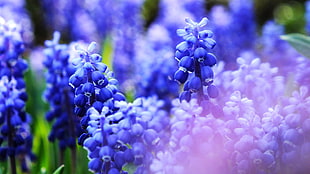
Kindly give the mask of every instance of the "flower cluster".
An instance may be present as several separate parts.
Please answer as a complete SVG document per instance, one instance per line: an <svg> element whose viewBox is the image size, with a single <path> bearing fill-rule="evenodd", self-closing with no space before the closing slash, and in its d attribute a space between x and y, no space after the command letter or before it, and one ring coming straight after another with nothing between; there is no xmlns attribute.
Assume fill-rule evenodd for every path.
<svg viewBox="0 0 310 174"><path fill-rule="evenodd" d="M26 61L20 57L24 50L24 45L18 25L11 21L6 22L3 18L0 18L0 151L1 161L6 160L9 156L12 170L16 172L16 166L15 157L19 157L22 171L26 171L30 170L28 164L30 160L34 160L35 156L32 152L32 136L30 130L29 124L32 120L25 110L25 103L28 97L25 91L25 83L23 79L23 75L28 66Z"/></svg>
<svg viewBox="0 0 310 174"><path fill-rule="evenodd" d="M171 135L167 146L158 152L150 167L152 172L156 174L165 173L178 173L182 174L189 173L223 173L228 172L226 164L227 155L222 141L224 141L224 124L223 120L217 119L212 115L203 115L203 108L198 103L196 99L191 99L189 102L185 101L174 100L171 112L173 116L170 121L170 133ZM220 163L216 163L215 161L221 161Z"/></svg>
<svg viewBox="0 0 310 174"><path fill-rule="evenodd" d="M245 58L240 57L236 60L239 67L237 70L225 71L216 75L217 80L217 85L223 93L227 92L218 101L222 100L226 100L224 96L228 97L232 91L239 91L241 94L254 101L254 106L258 108L257 110L263 112L267 110L271 106L275 104L280 101L280 96L283 96L285 92L285 78L278 74L278 67L273 67L267 62L262 62L261 59L251 57ZM225 102L219 102L223 104Z"/></svg>
<svg viewBox="0 0 310 174"><path fill-rule="evenodd" d="M149 29L147 34L144 38L140 38L137 44L140 50L136 56L134 61L136 73L135 71L136 89L136 97L143 97L156 96L160 99L165 101L166 108L168 108L171 104L170 100L176 98L179 94L178 89L179 87L177 83L171 79L174 73L174 69L177 64L171 57L173 57L174 51L171 46L171 41L168 35L168 31L163 27L159 25L152 25Z"/></svg>
<svg viewBox="0 0 310 174"><path fill-rule="evenodd" d="M75 91L74 103L75 107L74 112L77 116L81 117L81 125L83 129L86 129L88 125L89 117L86 113L89 108L92 107L96 108L100 112L104 106L109 108L109 114L114 113L118 108L114 108L114 101L120 101L125 100L124 95L117 89L118 82L113 76L112 72L108 70L107 66L102 62L102 57L96 53L92 53L96 47L96 43L92 42L88 47L86 51L78 46L76 48L80 55L71 60L76 69L69 79L69 84L73 87ZM80 136L79 144L83 144L84 140L88 136L87 132Z"/></svg>
<svg viewBox="0 0 310 174"><path fill-rule="evenodd" d="M80 125L77 118L74 114L74 105L73 103L74 93L72 89L68 84L69 77L73 74L74 70L73 66L69 62L69 55L67 45L63 44L59 44L60 34L59 32L54 32L54 36L53 40L47 40L45 43L46 49L45 47L44 53L46 57L44 64L47 69L46 80L47 86L44 93L44 97L50 105L50 110L46 114L46 120L51 121L56 120L53 126L49 136L49 140L53 142L53 141L58 140L59 146L63 151L66 147L75 148L76 144L76 137L80 135Z"/></svg>
<svg viewBox="0 0 310 174"><path fill-rule="evenodd" d="M124 167L132 165L136 166L135 174L150 173L150 169L149 167L153 159L153 154L163 148L168 138L167 133L169 123L169 119L168 115L165 111L160 109L163 103L154 98L140 98L129 104L124 101L116 102L114 106L119 108L119 110L113 114L108 115L110 109L104 106L101 112L92 107L87 111L90 118L89 125L87 129L91 136L85 140L83 145L88 151L88 157L90 158L89 167L90 170L96 173L125 173Z"/></svg>
<svg viewBox="0 0 310 174"><path fill-rule="evenodd" d="M212 39L213 33L209 30L201 30L207 24L208 20L207 18L203 18L199 23L197 23L188 18L186 20L188 26L183 29L178 29L177 32L179 36L183 37L184 41L180 43L176 46L176 50L175 57L179 62L179 69L175 72L174 79L181 84L185 83L184 86L184 92L182 92L180 96L180 100L185 100L189 101L192 97L191 98L192 93L197 93L198 100L208 99L209 97L214 98L218 96L218 91L216 87L212 85L213 81L213 70L210 68L215 65L217 61L215 56L211 53L207 52L215 46L216 42ZM204 86L206 86L208 95L205 95L203 89Z"/></svg>

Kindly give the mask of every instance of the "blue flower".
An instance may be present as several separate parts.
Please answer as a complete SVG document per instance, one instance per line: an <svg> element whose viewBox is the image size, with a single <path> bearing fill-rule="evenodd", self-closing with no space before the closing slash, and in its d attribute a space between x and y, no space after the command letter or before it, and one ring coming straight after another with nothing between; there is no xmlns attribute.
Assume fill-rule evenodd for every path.
<svg viewBox="0 0 310 174"><path fill-rule="evenodd" d="M175 60L179 61L179 68L174 75L174 79L181 84L185 83L184 87L184 91L189 91L181 94L180 99L182 100L184 99L188 101L192 98L189 93L193 94L197 92L199 101L208 98L208 96L214 98L218 95L217 89L214 85L207 91L213 91L209 95L204 93L203 91L204 86L208 87L213 81L213 72L210 67L214 66L216 63L216 59L214 55L207 52L211 49L213 49L216 44L215 40L212 39L213 35L212 30L203 30L202 28L207 24L208 20L207 18L203 18L199 23L197 23L188 18L185 20L188 25L183 29L178 29L176 33L184 39L184 40L176 46Z"/></svg>
<svg viewBox="0 0 310 174"><path fill-rule="evenodd" d="M47 69L46 77L48 86L44 92L44 97L46 101L50 104L50 110L46 113L46 117L48 121L56 120L49 135L49 140L53 142L58 139L59 143L60 150L64 150L68 147L71 148L75 148L76 145L75 140L81 133L81 128L77 118L73 113L74 104L83 105L87 101L80 101L83 99L73 99L74 95L72 88L68 84L69 77L72 75L72 69L74 69L69 63L69 59L68 46L64 44L59 44L60 36L60 32L54 32L53 40L48 40L44 42L46 47L44 51L46 58L43 63Z"/></svg>
<svg viewBox="0 0 310 174"><path fill-rule="evenodd" d="M109 107L105 106L99 111L93 107L89 108L87 114L89 118L87 130L89 135L84 141L83 147L88 150L88 157L91 159L89 163L89 169L95 173L98 172L125 172L123 169L125 165L136 165L137 167L136 173L145 172L149 172L149 165L153 158L153 153L158 151L166 145L167 136L166 136L169 118L167 113L163 110L159 109L163 106L163 102L155 100L157 98L151 98L147 99L141 98L136 100L132 103L128 103L124 101L119 101L115 102L115 107L119 109L111 114Z"/></svg>
<svg viewBox="0 0 310 174"><path fill-rule="evenodd" d="M31 121L31 117L25 112L25 104L27 100L27 95L25 91L24 73L27 69L28 66L25 60L20 57L24 50L24 42L21 36L21 31L18 25L14 21L7 22L2 18L0 17L0 66L0 137L1 161L6 160L9 156L11 164L11 169L16 171L15 159L20 159L23 161L20 163L22 171L26 172L29 171L29 161L35 160L35 156L32 152L32 137L29 125Z"/></svg>

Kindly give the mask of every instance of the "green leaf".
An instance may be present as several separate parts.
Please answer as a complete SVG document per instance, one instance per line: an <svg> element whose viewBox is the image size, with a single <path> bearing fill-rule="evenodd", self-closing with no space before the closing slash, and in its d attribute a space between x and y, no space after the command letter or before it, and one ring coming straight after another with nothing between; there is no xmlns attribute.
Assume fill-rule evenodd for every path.
<svg viewBox="0 0 310 174"><path fill-rule="evenodd" d="M137 167L133 164L132 163L128 163L130 164L125 164L127 165L123 166L123 170L128 172L128 174L133 174L136 170Z"/></svg>
<svg viewBox="0 0 310 174"><path fill-rule="evenodd" d="M62 173L64 169L64 165L62 164L61 166L56 169L53 173L54 174L61 174Z"/></svg>
<svg viewBox="0 0 310 174"><path fill-rule="evenodd" d="M108 66L109 70L113 71L113 51L112 38L108 36L104 41L102 47L102 62Z"/></svg>
<svg viewBox="0 0 310 174"><path fill-rule="evenodd" d="M310 37L302 34L296 33L291 33L293 34L289 34L280 36L281 39L285 40L294 48L301 54L306 57L310 58Z"/></svg>

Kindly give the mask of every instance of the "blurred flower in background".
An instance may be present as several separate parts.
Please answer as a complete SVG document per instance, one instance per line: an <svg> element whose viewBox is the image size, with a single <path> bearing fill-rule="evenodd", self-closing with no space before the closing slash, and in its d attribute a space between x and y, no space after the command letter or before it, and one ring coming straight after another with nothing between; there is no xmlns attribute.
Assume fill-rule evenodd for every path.
<svg viewBox="0 0 310 174"><path fill-rule="evenodd" d="M310 61L307 55L298 53L287 41L283 40L283 35L295 32L302 33L304 40L297 40L301 43L306 43L309 32L309 2L304 0L249 0L113 0L71 0L67 1L51 0L0 0L0 154L1 160L0 173L19 173L30 169L32 173L88 173L124 174L161 173L267 173L271 174L310 173L306 161L310 160L309 117L309 71ZM35 159L34 152L37 156L37 162L30 165L30 161ZM6 161L15 157L17 162ZM22 166L14 171L13 166Z"/></svg>

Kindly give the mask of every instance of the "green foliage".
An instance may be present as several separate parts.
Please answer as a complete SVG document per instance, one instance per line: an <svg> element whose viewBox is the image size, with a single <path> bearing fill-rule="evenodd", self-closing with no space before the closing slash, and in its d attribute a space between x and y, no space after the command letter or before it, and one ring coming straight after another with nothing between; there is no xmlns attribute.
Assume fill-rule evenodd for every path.
<svg viewBox="0 0 310 174"><path fill-rule="evenodd" d="M128 172L128 174L133 174L136 170L136 166L133 164L126 164L123 168L123 170Z"/></svg>
<svg viewBox="0 0 310 174"><path fill-rule="evenodd" d="M281 38L281 39L285 40L301 54L306 57L310 58L310 37L302 34L297 33L293 33L293 34L282 35Z"/></svg>
<svg viewBox="0 0 310 174"><path fill-rule="evenodd" d="M62 173L64 169L64 165L62 165L56 169L53 173L54 174L61 174Z"/></svg>
<svg viewBox="0 0 310 174"><path fill-rule="evenodd" d="M110 70L113 71L113 58L112 60L113 54L113 48L112 41L111 37L106 37L106 38L103 43L102 46L102 62L107 65Z"/></svg>

